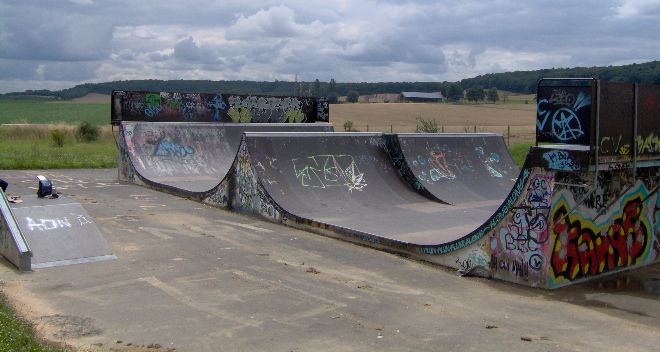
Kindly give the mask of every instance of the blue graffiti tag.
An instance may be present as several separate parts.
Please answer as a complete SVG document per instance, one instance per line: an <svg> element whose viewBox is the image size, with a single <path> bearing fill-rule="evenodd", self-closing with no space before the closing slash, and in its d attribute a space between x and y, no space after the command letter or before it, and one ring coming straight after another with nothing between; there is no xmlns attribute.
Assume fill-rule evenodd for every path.
<svg viewBox="0 0 660 352"><path fill-rule="evenodd" d="M220 112L225 110L227 106L222 97L220 94L217 94L212 100L207 103L208 107L213 109L214 110L213 115L213 120L216 121L220 121Z"/></svg>
<svg viewBox="0 0 660 352"><path fill-rule="evenodd" d="M580 165L571 157L569 153L564 151L554 150L543 154L543 158L548 162L548 168L557 170L568 171L577 171L581 169Z"/></svg>
<svg viewBox="0 0 660 352"><path fill-rule="evenodd" d="M574 95L561 90L555 90L550 100L546 99L541 99L538 104L537 109L537 119L536 124L538 130L544 130L548 120L551 120L551 130L554 137L561 141L565 141L576 140L585 134L577 113L582 109L591 105L591 95L580 92L576 98ZM553 113L550 108L545 108L550 104L562 106Z"/></svg>
<svg viewBox="0 0 660 352"><path fill-rule="evenodd" d="M167 140L161 140L159 144L156 149L155 154L156 156L167 157L186 157L190 155L194 154L194 149L189 146L182 146L174 143Z"/></svg>

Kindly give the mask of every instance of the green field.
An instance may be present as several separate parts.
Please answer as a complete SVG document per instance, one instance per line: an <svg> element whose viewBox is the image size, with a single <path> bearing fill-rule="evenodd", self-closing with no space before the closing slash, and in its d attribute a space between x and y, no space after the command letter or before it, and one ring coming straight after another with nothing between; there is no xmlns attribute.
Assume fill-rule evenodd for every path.
<svg viewBox="0 0 660 352"><path fill-rule="evenodd" d="M116 167L116 147L113 141L100 141L88 143L77 143L72 141L62 147L55 147L49 139L28 141L22 140L9 143L4 142L0 143L0 155L4 155L0 160L0 169L60 169L89 168L111 168Z"/></svg>
<svg viewBox="0 0 660 352"><path fill-rule="evenodd" d="M509 147L509 151L514 161L518 167L522 167L531 147L535 143L528 142L530 143L522 143L514 144Z"/></svg>
<svg viewBox="0 0 660 352"><path fill-rule="evenodd" d="M85 121L97 125L110 125L110 103L89 103L65 101L58 101L51 99L40 99L36 98L24 99L16 99L2 98L0 101L0 124L43 124L62 123L77 124Z"/></svg>

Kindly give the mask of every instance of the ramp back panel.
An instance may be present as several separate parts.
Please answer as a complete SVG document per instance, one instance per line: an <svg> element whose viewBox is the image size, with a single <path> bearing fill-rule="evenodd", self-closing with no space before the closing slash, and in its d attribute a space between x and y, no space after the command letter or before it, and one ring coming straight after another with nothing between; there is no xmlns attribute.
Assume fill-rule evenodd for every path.
<svg viewBox="0 0 660 352"><path fill-rule="evenodd" d="M329 116L328 100L309 97L241 95L206 93L158 92L135 91L112 91L111 123L117 125L122 121L179 122L281 123L301 123L328 122Z"/></svg>

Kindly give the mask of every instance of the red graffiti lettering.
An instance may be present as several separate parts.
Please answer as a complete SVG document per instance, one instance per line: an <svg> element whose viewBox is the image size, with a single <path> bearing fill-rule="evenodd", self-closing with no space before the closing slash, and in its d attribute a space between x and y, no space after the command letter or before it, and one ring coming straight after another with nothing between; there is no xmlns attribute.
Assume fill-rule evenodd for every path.
<svg viewBox="0 0 660 352"><path fill-rule="evenodd" d="M650 235L649 230L644 222L640 221L643 207L641 198L637 197L627 202L624 207L623 212L619 217L612 219L612 223L606 228L599 231L588 221L582 220L571 220L566 206L562 205L553 214L552 234L555 239L551 261L551 268L555 277L563 277L569 280L573 280L590 275L594 275L624 267L637 264L639 259L645 252L649 244Z"/></svg>

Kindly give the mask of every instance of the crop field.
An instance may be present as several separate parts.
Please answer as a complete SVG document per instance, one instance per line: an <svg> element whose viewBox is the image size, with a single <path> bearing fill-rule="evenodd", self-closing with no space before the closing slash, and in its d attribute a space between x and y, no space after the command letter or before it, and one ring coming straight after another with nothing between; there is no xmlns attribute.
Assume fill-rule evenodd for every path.
<svg viewBox="0 0 660 352"><path fill-rule="evenodd" d="M108 98L106 103L102 103L97 100L88 100L60 101L52 99L36 98L16 99L0 98L0 124L48 124L65 123L76 124L82 122L88 122L95 125L102 125L110 123L110 99Z"/></svg>
<svg viewBox="0 0 660 352"><path fill-rule="evenodd" d="M338 131L343 131L345 121L349 120L353 122L353 128L360 131L399 132L414 132L418 117L428 120L435 120L440 131L461 133L466 132L489 132L499 133L507 137L510 130L510 144L535 141L535 104L532 100L527 104L514 103L502 104L459 104L437 103L380 103L348 104L330 105L330 120Z"/></svg>

